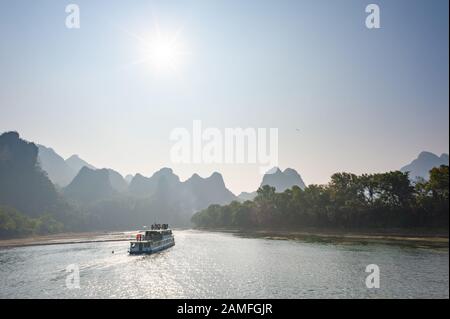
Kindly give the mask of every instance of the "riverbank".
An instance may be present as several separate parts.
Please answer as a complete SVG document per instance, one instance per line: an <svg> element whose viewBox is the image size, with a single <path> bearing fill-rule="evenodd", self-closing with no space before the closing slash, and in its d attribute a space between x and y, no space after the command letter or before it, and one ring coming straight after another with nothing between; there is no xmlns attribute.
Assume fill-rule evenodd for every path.
<svg viewBox="0 0 450 319"><path fill-rule="evenodd" d="M395 229L379 231L352 231L334 230L314 229L292 230L281 230L253 229L248 230L236 229L214 229L196 228L195 230L214 232L232 233L237 236L247 238L260 238L276 240L296 240L308 242L316 242L346 244L368 244L372 243L398 245L433 248L449 248L449 240L448 231L414 230L401 230ZM123 232L101 232L69 233L0 240L0 248L7 248L28 246L89 243L96 242L104 242L127 241L131 240L136 232L125 231Z"/></svg>
<svg viewBox="0 0 450 319"><path fill-rule="evenodd" d="M262 238L276 240L296 240L308 242L321 242L328 243L351 244L357 243L362 244L369 244L373 243L382 244L398 245L433 248L449 248L449 235L447 230L438 231L426 230L402 230L398 229L382 230L349 231L339 230L317 229L291 230L281 230L253 229L248 230L236 229L212 229L196 228L200 230L216 232L225 232L232 233L240 237L257 238Z"/></svg>
<svg viewBox="0 0 450 319"><path fill-rule="evenodd" d="M53 245L64 244L74 244L96 242L129 241L132 237L132 232L87 232L85 233L67 233L39 236L35 236L22 238L6 239L0 240L0 248L7 248L27 246Z"/></svg>

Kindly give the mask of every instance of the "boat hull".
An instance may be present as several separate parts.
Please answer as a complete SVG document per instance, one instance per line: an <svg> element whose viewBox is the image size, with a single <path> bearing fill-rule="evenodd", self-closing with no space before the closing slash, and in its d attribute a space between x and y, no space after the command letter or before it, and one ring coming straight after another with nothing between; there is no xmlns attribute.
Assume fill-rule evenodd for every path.
<svg viewBox="0 0 450 319"><path fill-rule="evenodd" d="M147 255L159 252L167 249L175 245L175 242L155 247L147 248L140 250L131 250L130 248L129 254L134 255L140 255L145 254Z"/></svg>

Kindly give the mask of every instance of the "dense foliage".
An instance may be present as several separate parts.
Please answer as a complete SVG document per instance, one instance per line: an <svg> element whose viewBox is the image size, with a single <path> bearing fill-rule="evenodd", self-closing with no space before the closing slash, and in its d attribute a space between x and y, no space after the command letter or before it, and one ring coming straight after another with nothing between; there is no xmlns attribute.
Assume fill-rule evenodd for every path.
<svg viewBox="0 0 450 319"><path fill-rule="evenodd" d="M410 181L408 174L397 171L378 174L364 174L359 176L349 173L337 173L332 176L328 185L310 185L303 190L296 186L282 193L276 193L274 188L266 185L259 189L254 200L241 203L236 201L226 206L212 205L206 209L197 213L192 217L192 221L199 227L222 227L245 228L259 227L263 228L280 227L290 228L297 227L317 227L338 228L435 227L448 229L449 189L449 166L441 166L430 171L430 181L421 181L414 184Z"/></svg>
<svg viewBox="0 0 450 319"><path fill-rule="evenodd" d="M64 229L64 225L49 214L42 215L37 218L32 218L25 215L12 208L0 206L0 238L5 238L18 237L32 235L38 235L51 234L60 232Z"/></svg>

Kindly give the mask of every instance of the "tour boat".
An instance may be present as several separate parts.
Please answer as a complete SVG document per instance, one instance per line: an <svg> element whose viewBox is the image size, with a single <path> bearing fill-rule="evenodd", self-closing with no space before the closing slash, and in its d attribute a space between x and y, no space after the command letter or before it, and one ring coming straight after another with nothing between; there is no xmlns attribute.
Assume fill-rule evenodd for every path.
<svg viewBox="0 0 450 319"><path fill-rule="evenodd" d="M169 229L168 224L155 224L151 226L151 230L140 231L136 236L136 239L130 242L130 247L129 254L151 254L171 247L175 245L175 240L171 229Z"/></svg>

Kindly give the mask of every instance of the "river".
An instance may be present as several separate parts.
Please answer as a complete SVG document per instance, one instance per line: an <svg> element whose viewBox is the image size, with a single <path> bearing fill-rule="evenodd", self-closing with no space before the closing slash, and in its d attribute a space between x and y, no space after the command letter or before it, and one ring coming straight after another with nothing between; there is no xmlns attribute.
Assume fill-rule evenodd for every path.
<svg viewBox="0 0 450 319"><path fill-rule="evenodd" d="M128 242L108 242L21 247L0 250L0 298L449 298L449 258L448 249L434 249L375 244L346 244L316 243L288 240L277 240L257 238L244 238L227 233L186 230L175 231L176 246L157 254L146 256L128 256ZM368 289L365 282L368 275L365 271L368 264L376 264L380 272L380 287ZM73 278L79 269L79 288Z"/></svg>

